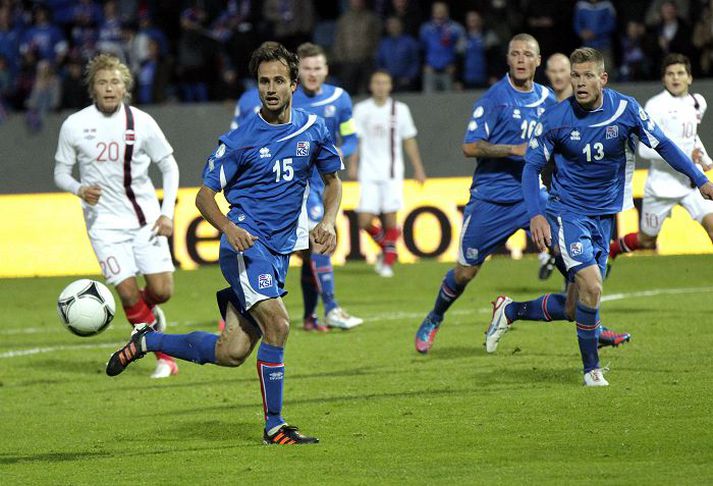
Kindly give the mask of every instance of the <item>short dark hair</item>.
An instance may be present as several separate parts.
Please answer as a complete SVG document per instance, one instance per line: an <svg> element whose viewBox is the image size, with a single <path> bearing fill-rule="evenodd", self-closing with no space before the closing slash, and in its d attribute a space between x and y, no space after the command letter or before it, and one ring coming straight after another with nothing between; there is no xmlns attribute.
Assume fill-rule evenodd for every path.
<svg viewBox="0 0 713 486"><path fill-rule="evenodd" d="M277 46L267 45L269 46L261 46L252 53L249 63L249 70L252 76L257 78L258 69L260 65L265 62L277 61L283 63L288 69L291 81L296 82L298 78L299 65L297 56L288 50L282 45L278 43Z"/></svg>
<svg viewBox="0 0 713 486"><path fill-rule="evenodd" d="M370 75L370 79L379 74L388 76L389 78L393 80L393 77L391 73L387 70L382 68L378 68L378 69L373 70Z"/></svg>
<svg viewBox="0 0 713 486"><path fill-rule="evenodd" d="M570 56L570 62L572 65L577 64L581 64L589 62L596 63L603 73L605 70L604 60L601 52L596 49L588 47L582 47L584 48L579 48L572 52Z"/></svg>
<svg viewBox="0 0 713 486"><path fill-rule="evenodd" d="M661 75L664 76L667 68L668 67L675 64L684 64L686 71L689 76L692 74L691 69L691 64L690 59L686 56L682 54L678 53L669 53L664 59L662 63L661 71Z"/></svg>

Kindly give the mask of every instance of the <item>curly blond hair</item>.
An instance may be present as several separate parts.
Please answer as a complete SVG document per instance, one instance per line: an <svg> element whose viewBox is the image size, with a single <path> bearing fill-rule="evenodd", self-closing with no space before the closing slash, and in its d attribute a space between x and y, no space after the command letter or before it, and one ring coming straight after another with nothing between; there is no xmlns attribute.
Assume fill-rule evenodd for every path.
<svg viewBox="0 0 713 486"><path fill-rule="evenodd" d="M87 64L85 71L85 82L88 88L90 97L94 99L93 87L96 75L100 70L117 70L124 82L125 88L124 102L129 102L131 98L131 91L133 87L134 79L128 67L117 57L111 54L102 53L91 59Z"/></svg>

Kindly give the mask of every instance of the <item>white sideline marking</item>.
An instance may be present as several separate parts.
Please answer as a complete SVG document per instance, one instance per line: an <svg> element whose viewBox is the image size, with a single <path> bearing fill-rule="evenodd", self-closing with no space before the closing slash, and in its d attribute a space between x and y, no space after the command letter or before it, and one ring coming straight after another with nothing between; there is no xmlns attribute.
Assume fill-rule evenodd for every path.
<svg viewBox="0 0 713 486"><path fill-rule="evenodd" d="M629 298L652 297L663 295L674 295L713 292L713 287L707 287L656 289L633 292L616 293L608 295L602 297L601 301L605 302L621 300ZM64 350L113 348L118 349L123 343L101 343L99 344L84 344L55 346L6 351L0 354L0 359L19 357ZM406 319L407 318L420 318L424 316L425 312L393 312L366 317L365 322ZM48 328L17 328L0 330L0 335L43 333L48 332ZM468 315L474 310L462 309L450 311L449 315ZM491 313L492 309L488 307L475 309L476 312L483 314ZM196 324L188 321L187 325Z"/></svg>

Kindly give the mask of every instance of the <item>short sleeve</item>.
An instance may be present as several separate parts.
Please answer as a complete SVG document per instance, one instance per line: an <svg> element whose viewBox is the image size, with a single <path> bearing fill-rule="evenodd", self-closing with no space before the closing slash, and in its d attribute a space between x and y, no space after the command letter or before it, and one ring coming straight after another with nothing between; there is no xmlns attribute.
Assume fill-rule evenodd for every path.
<svg viewBox="0 0 713 486"><path fill-rule="evenodd" d="M342 159L326 126L321 119L318 126L319 134L319 149L316 154L315 163L317 169L320 174L327 174L336 172L344 169Z"/></svg>
<svg viewBox="0 0 713 486"><path fill-rule="evenodd" d="M629 105L628 109L629 117L633 122L633 131L638 137L643 144L650 148L655 149L658 145L660 141L666 138L660 128L648 113L641 107L637 101L633 99L629 99Z"/></svg>
<svg viewBox="0 0 713 486"><path fill-rule="evenodd" d="M72 143L72 134L71 123L69 119L64 121L61 127L59 136L57 149L55 155L55 160L60 163L72 166L77 162L77 156L76 151Z"/></svg>
<svg viewBox="0 0 713 486"><path fill-rule="evenodd" d="M487 141L489 139L498 117L498 110L496 104L492 102L492 99L488 97L483 97L474 104L473 108L464 139L464 143L470 143L481 140Z"/></svg>
<svg viewBox="0 0 713 486"><path fill-rule="evenodd" d="M415 137L417 134L417 130L414 123L409 107L403 103L398 104L399 114L399 129L401 133L402 139L406 140Z"/></svg>
<svg viewBox="0 0 713 486"><path fill-rule="evenodd" d="M222 191L228 183L236 176L239 166L239 155L238 151L229 150L224 143L220 143L216 149L207 160L203 175L203 184L216 192Z"/></svg>
<svg viewBox="0 0 713 486"><path fill-rule="evenodd" d="M152 117L147 115L146 124L147 135L145 143L144 150L153 162L157 162L172 154L173 153L173 149L167 140L164 134L156 122Z"/></svg>

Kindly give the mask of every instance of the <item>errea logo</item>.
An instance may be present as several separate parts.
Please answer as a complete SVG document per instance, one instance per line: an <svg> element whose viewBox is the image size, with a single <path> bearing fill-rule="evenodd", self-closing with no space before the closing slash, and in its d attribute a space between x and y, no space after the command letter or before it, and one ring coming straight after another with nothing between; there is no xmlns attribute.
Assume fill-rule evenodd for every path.
<svg viewBox="0 0 713 486"><path fill-rule="evenodd" d="M259 150L259 155L261 159L264 158L268 158L272 156L268 147L264 147Z"/></svg>
<svg viewBox="0 0 713 486"><path fill-rule="evenodd" d="M572 131L570 135L570 140L575 141L579 141L581 138L580 132L576 129Z"/></svg>

